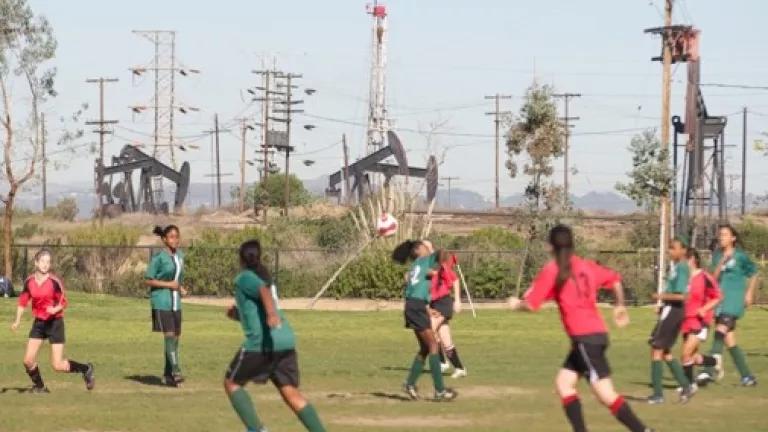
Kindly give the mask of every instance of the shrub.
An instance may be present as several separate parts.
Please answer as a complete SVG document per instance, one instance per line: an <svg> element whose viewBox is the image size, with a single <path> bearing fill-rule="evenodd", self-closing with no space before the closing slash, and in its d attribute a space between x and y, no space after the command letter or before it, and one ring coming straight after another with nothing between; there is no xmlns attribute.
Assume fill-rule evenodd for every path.
<svg viewBox="0 0 768 432"><path fill-rule="evenodd" d="M53 207L46 208L43 214L46 217L54 218L59 220L71 222L75 219L79 211L76 199L74 198L66 198L61 200Z"/></svg>
<svg viewBox="0 0 768 432"><path fill-rule="evenodd" d="M358 231L351 216L348 214L340 219L324 217L314 222L317 228L315 239L318 246L324 249L336 250L347 249L354 244L358 237Z"/></svg>
<svg viewBox="0 0 768 432"><path fill-rule="evenodd" d="M40 232L39 226L37 224L25 222L22 226L15 228L13 236L17 239L27 239L32 237Z"/></svg>

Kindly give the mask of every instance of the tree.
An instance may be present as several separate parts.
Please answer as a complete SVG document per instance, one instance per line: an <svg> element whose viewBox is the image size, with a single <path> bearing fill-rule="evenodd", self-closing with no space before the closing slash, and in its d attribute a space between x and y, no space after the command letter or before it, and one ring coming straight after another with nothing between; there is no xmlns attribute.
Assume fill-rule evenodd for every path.
<svg viewBox="0 0 768 432"><path fill-rule="evenodd" d="M667 150L661 143L654 129L649 129L633 137L628 150L632 153L632 169L628 174L630 183L617 183L616 190L624 194L634 201L638 206L643 208L650 213L659 207L661 197L669 194L674 173L671 167L665 162L669 160Z"/></svg>
<svg viewBox="0 0 768 432"><path fill-rule="evenodd" d="M282 174L271 174L266 179L247 188L245 199L246 207L252 208L255 204L266 205L272 207L278 207L284 205L285 183L285 176ZM310 194L304 186L303 182L294 175L289 175L289 186L290 190L289 205L292 206L307 204L310 200ZM230 193L233 198L239 199L239 187L237 186L231 189Z"/></svg>
<svg viewBox="0 0 768 432"><path fill-rule="evenodd" d="M525 190L525 195L530 209L536 212L542 209L551 210L562 203L562 189L549 180L554 172L553 161L564 154L564 128L559 120L552 87L534 82L527 90L524 103L517 118L513 119L512 124L507 134L507 148L508 158L506 165L512 178L517 177L520 172L520 167L522 163L522 174L530 176L530 181ZM523 155L530 160L523 163L519 161Z"/></svg>
<svg viewBox="0 0 768 432"><path fill-rule="evenodd" d="M4 205L3 248L5 277L12 278L12 224L15 201L20 188L33 177L40 157L41 130L40 123L40 106L50 97L55 97L54 82L56 72L54 68L45 69L45 64L54 58L57 44L50 24L45 17L35 15L25 0L0 0L0 96L2 100L2 111L0 125L4 132L2 139L4 171L1 178L6 182L7 193L0 195L0 200ZM20 86L13 86L17 82L21 82Z"/></svg>

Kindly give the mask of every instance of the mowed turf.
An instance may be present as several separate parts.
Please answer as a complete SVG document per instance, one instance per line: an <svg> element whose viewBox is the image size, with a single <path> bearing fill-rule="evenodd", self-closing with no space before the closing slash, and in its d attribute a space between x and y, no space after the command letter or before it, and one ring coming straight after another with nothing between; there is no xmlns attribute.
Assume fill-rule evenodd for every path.
<svg viewBox="0 0 768 432"><path fill-rule="evenodd" d="M415 351L413 335L404 329L400 312L338 312L288 311L288 316L298 334L303 391L314 402L329 431L569 431L551 384L569 346L554 309L537 314L482 310L475 320L466 311L456 319L454 334L463 359L469 370L469 377L456 381L445 378L461 395L454 403L411 402L403 400L399 389ZM69 355L75 360L95 362L97 385L93 392L87 392L79 375L54 374L49 367L49 348L45 344L40 367L52 394L38 395L17 392L30 384L21 363L30 322L29 314L18 334L9 330L16 302L0 298L0 388L0 432L41 431L101 432L106 431L244 431L229 405L220 385L224 371L241 341L239 326L225 318L221 307L186 305L181 353L183 370L188 379L183 388L173 389L158 385L163 364L161 335L151 333L147 301L71 293L66 319ZM679 405L667 372L667 404L659 407L632 402L638 415L659 431L728 432L768 431L768 312L754 307L739 325L740 342L757 377L766 379L756 388L740 388L730 358L726 356L727 375L723 382L703 390L686 406ZM644 397L649 393L647 336L655 319L651 309L632 309L630 328L613 332L609 356L618 388L629 397ZM260 417L273 432L304 430L271 386L251 385L250 390ZM623 430L606 409L600 406L582 385L586 419L592 432ZM418 385L425 397L433 393L428 373L423 375Z"/></svg>

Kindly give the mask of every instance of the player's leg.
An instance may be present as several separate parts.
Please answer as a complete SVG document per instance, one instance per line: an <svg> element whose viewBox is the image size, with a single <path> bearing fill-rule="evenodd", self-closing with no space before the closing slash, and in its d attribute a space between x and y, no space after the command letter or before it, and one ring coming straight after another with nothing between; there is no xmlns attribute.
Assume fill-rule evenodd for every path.
<svg viewBox="0 0 768 432"><path fill-rule="evenodd" d="M404 391L414 400L419 398L418 391L416 387L416 383L423 370L426 359L429 354L429 347L425 341L420 338L418 330L414 330L414 334L419 345L419 351L413 360L404 386Z"/></svg>
<svg viewBox="0 0 768 432"><path fill-rule="evenodd" d="M175 349L173 358L175 361L171 365L172 376L177 384L183 383L185 380L181 372L180 361L180 341L182 325L182 311L174 311L173 314L175 345Z"/></svg>
<svg viewBox="0 0 768 432"><path fill-rule="evenodd" d="M620 394L617 393L609 376L590 382L593 392L601 403L610 409L611 412L616 418L620 422L629 430L633 432L646 432L651 431L638 418L631 409L629 405Z"/></svg>
<svg viewBox="0 0 768 432"><path fill-rule="evenodd" d="M652 395L648 397L648 404L659 404L664 402L663 387L662 381L663 379L663 368L664 352L663 350L652 347L651 352L651 382L653 391Z"/></svg>
<svg viewBox="0 0 768 432"><path fill-rule="evenodd" d="M726 336L730 331L730 327L727 322L728 320L726 316L719 316L716 321L717 323L715 327L714 337L711 349L709 355L717 358L722 359L722 354L725 343ZM715 379L720 380L723 375L723 371L716 372L713 367L707 367L698 375L697 380L701 386Z"/></svg>
<svg viewBox="0 0 768 432"><path fill-rule="evenodd" d="M696 356L700 342L698 336L694 333L688 333L685 338L682 351L681 358L682 363L685 375L689 380L690 382L694 382L694 368L696 364Z"/></svg>
<svg viewBox="0 0 768 432"><path fill-rule="evenodd" d="M37 361L37 355L44 339L34 338L29 338L27 345L23 362L27 373L33 383L33 387L32 390L36 392L48 392L45 386L39 369L39 365Z"/></svg>
<svg viewBox="0 0 768 432"><path fill-rule="evenodd" d="M246 427L248 432L259 432L265 430L261 421L257 415L251 397L245 389L244 384L252 379L257 369L263 366L257 361L256 354L250 355L241 348L235 355L227 370L223 384L226 393L232 407L242 422Z"/></svg>
<svg viewBox="0 0 768 432"><path fill-rule="evenodd" d="M459 356L457 349L453 343L451 329L449 322L444 322L438 329L438 334L442 347L455 370L451 377L454 378L467 377L467 372Z"/></svg>
<svg viewBox="0 0 768 432"><path fill-rule="evenodd" d="M450 366L448 362L445 354L444 347L443 343L440 337L439 329L445 322L444 317L437 311L433 309L430 309L430 318L431 326L437 338L439 347L438 353L440 357L441 367L441 372L446 372Z"/></svg>
<svg viewBox="0 0 768 432"><path fill-rule="evenodd" d="M555 380L556 390L560 399L567 418L572 427L573 432L585 432L587 431L583 415L581 403L578 395L577 388L579 374L572 370L564 368L559 371Z"/></svg>
<svg viewBox="0 0 768 432"><path fill-rule="evenodd" d="M728 332L725 338L725 344L741 376L741 384L744 386L753 386L757 384L756 380L749 368L747 364L746 357L741 349L737 344L736 339L735 330Z"/></svg>
<svg viewBox="0 0 768 432"><path fill-rule="evenodd" d="M279 387L280 393L285 403L290 407L300 420L306 429L311 432L325 432L325 429L313 405L308 402L296 387L289 385Z"/></svg>
<svg viewBox="0 0 768 432"><path fill-rule="evenodd" d="M664 359L666 363L679 385L680 397L680 403L687 403L696 391L692 386L691 382L685 374L684 370L680 362L672 355L670 351L665 351L664 355Z"/></svg>
<svg viewBox="0 0 768 432"><path fill-rule="evenodd" d="M439 347L434 333L430 327L416 332L421 344L423 350L426 346L428 353L428 360L430 367L435 393L435 400L451 400L456 397L456 393L451 389L445 387L442 374L440 370L440 362L438 353Z"/></svg>
<svg viewBox="0 0 768 432"><path fill-rule="evenodd" d="M77 373L82 375L88 390L92 390L95 386L94 373L94 369L92 363L81 363L73 360L69 360L64 357L64 343L58 343L51 337L51 360L52 366L56 372L65 373Z"/></svg>

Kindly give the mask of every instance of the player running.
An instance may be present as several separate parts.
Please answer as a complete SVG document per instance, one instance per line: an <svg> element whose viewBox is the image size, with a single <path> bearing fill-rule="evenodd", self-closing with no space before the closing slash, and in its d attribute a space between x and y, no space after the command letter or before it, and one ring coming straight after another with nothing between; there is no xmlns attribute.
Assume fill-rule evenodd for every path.
<svg viewBox="0 0 768 432"><path fill-rule="evenodd" d="M92 390L95 386L94 367L92 363L80 363L73 360L69 360L64 357L65 331L63 315L68 303L65 293L63 282L51 272L52 262L52 255L49 250L43 249L34 256L35 272L25 280L23 290L19 297L16 318L11 327L14 332L19 328L23 313L31 300L32 312L35 318L30 332L23 363L29 376L33 383L32 393L50 393L43 381L37 360L37 355L44 340L48 338L51 349L51 361L53 368L56 372L69 373L78 373L82 375L88 390Z"/></svg>
<svg viewBox="0 0 768 432"><path fill-rule="evenodd" d="M455 379L467 376L467 372L460 359L456 348L453 343L449 322L452 318L453 314L461 312L461 296L459 280L453 269L456 264L456 259L455 255L442 251L438 254L439 260L439 267L435 276L431 281L431 298L430 307L432 328L437 337L440 348L441 372L445 372L453 365L454 371L451 377ZM450 363L446 363L443 352Z"/></svg>
<svg viewBox="0 0 768 432"><path fill-rule="evenodd" d="M673 263L667 278L665 291L659 296L653 296L662 302L658 312L659 317L649 340L651 347L651 378L653 393L647 400L649 404L660 404L664 402L662 379L663 375L663 361L667 364L681 388L680 396L680 403L686 403L693 396L694 390L680 363L673 355L671 351L679 335L684 318L684 310L683 306L689 282L689 270L686 257L687 248L681 239L673 239L669 248L669 255Z"/></svg>
<svg viewBox="0 0 768 432"><path fill-rule="evenodd" d="M145 278L145 284L151 288L150 296L152 312L152 331L163 333L164 337L164 355L165 363L163 377L166 385L175 387L183 383L185 379L181 373L179 353L179 342L182 326L182 319L181 296L187 294L186 289L182 286L184 261L183 253L179 250L180 238L179 228L175 225L169 225L164 228L158 226L154 228L153 233L160 237L165 247L153 256L146 271Z"/></svg>
<svg viewBox="0 0 768 432"><path fill-rule="evenodd" d="M722 225L718 231L719 248L713 252L711 271L714 277L718 281L724 297L716 312L716 320L715 335L710 354L716 358L722 356L723 346L726 345L741 376L741 385L746 386L757 386L757 381L748 367L744 353L737 344L735 331L737 320L743 317L746 307L752 304L755 289L757 281L757 268L740 246L738 235L731 225ZM714 379L720 380L723 375L722 369L715 375L714 368L709 367L698 376L699 384L706 384Z"/></svg>
<svg viewBox="0 0 768 432"><path fill-rule="evenodd" d="M577 390L579 375L587 378L597 398L610 409L613 415L632 432L648 432L652 431L638 419L622 396L617 393L610 377L611 372L605 355L608 345L607 329L597 307L597 291L602 288L609 288L613 290L616 302L613 312L614 321L619 328L629 324L629 317L624 305L624 295L620 274L575 255L572 230L565 225L558 225L549 232L549 242L554 259L545 264L522 299L510 298L509 305L514 310L537 311L546 300L554 300L558 305L562 322L572 342L572 348L556 378L556 390L561 399L565 412L574 432L586 432L586 427Z"/></svg>
<svg viewBox="0 0 768 432"><path fill-rule="evenodd" d="M276 288L267 269L263 266L261 258L261 246L258 240L250 240L240 245L239 254L242 270L235 279L235 305L228 310L227 315L232 319L240 322L245 336L245 340L233 359L225 375L224 388L234 409L249 432L267 432L265 428L258 417L249 394L244 390L244 385L251 381L262 384L269 380L277 387L284 401L296 414L307 430L311 432L324 432L325 430L314 407L307 401L299 391L299 373L294 332L279 307Z"/></svg>
<svg viewBox="0 0 768 432"><path fill-rule="evenodd" d="M392 255L393 260L402 264L406 263L410 258L413 262L406 277L404 317L405 321L405 327L413 330L419 345L420 349L411 366L403 389L412 400L420 399L416 383L424 367L424 363L428 359L435 392L434 401L449 401L456 398L457 394L454 390L445 387L440 367L439 346L434 332L432 328L428 308L430 301L430 279L438 275L434 268L437 263L437 255L431 251L431 244L427 241L412 241L408 240L397 246Z"/></svg>
<svg viewBox="0 0 768 432"><path fill-rule="evenodd" d="M688 381L694 383L694 365L703 365L709 367L714 367L718 372L721 368L721 358L698 354L699 345L706 340L709 326L713 322L715 308L722 299L722 294L715 279L702 269L700 254L693 248L689 248L686 254L691 275L690 281L684 307L685 317L681 329L684 340L682 355L682 363ZM692 384L695 392L696 383Z"/></svg>

